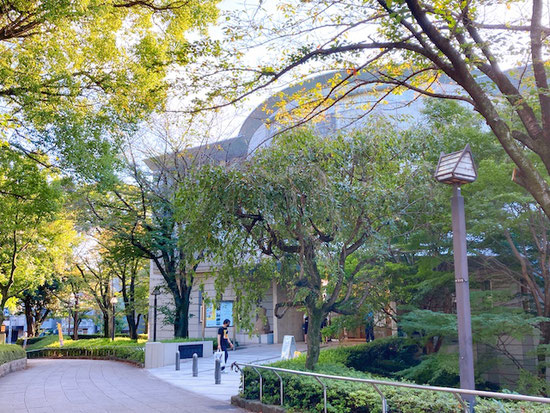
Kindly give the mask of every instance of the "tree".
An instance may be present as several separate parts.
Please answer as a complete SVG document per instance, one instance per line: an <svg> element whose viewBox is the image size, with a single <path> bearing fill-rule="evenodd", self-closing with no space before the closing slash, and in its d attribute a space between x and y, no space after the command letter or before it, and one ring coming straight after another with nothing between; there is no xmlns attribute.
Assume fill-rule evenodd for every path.
<svg viewBox="0 0 550 413"><path fill-rule="evenodd" d="M49 278L59 265L63 264L74 233L70 222L60 219L59 213L62 202L60 183L50 170L38 167L37 163L11 149L6 143L0 143L0 220L1 224L0 229L0 308L4 308L9 300L18 296L27 290L32 290ZM0 313L0 324L4 318Z"/></svg>
<svg viewBox="0 0 550 413"><path fill-rule="evenodd" d="M118 254L124 254L127 264L137 270L136 264L143 258L150 259L161 274L174 300L174 336L179 337L188 337L188 320L190 300L195 271L202 258L200 245L195 245L193 253L183 250L177 242L186 235L175 215L174 197L182 178L180 169L161 169L155 174L147 174L136 168L133 171L136 185L121 184L115 185L103 190L89 187L84 195L85 203L82 207L83 218L91 224L109 231L116 242L113 258ZM131 290L132 281L128 277L128 268L117 268L118 276L124 279ZM129 309L133 308L129 301ZM178 154L173 155L179 159Z"/></svg>
<svg viewBox="0 0 550 413"><path fill-rule="evenodd" d="M123 132L131 130L153 111L163 109L170 83L167 76L170 69L190 62L199 54L213 46L210 42L202 40L190 43L185 36L187 31L203 32L217 17L216 1L145 0L141 1L121 0L94 1L70 0L47 2L32 0L4 1L0 5L0 101L4 107L0 122L10 143L33 158L35 149L50 150L52 162L59 155L61 165L78 170L85 178L93 179L110 174L116 160L111 151L117 150L117 139Z"/></svg>
<svg viewBox="0 0 550 413"><path fill-rule="evenodd" d="M73 281L78 286L89 293L93 299L96 308L98 308L103 318L103 334L105 338L110 337L110 333L112 316L112 308L110 301L114 294L113 287L112 289L114 275L108 265L104 262L96 251L88 251L87 256L81 258L75 264L76 270L79 276L73 278L79 281Z"/></svg>
<svg viewBox="0 0 550 413"><path fill-rule="evenodd" d="M217 88L197 103L210 105L221 95L229 105L249 96L260 89L275 85L290 73L303 73L306 65L317 71L335 69L342 71L325 85L320 85L305 97L284 96L278 104L277 109L294 100L298 105L288 105L289 109L305 107L306 119L323 113L350 92L362 88L368 93L378 84L388 85L374 105L383 104L385 95L409 89L420 95L456 100L471 105L484 119L514 164L514 181L527 190L550 218L550 187L548 181L550 166L550 101L546 57L550 28L543 25L548 15L542 0L498 2L471 1L461 2L450 1L424 2L416 0L377 0L344 2L321 0L304 2L295 0L266 6L261 1L253 13L236 12L227 28L229 42L241 42L228 47L228 55L211 71L205 75L203 66L195 79L207 79ZM231 64L231 54L239 53L242 43L252 50L271 48L276 59L265 58L247 67ZM458 86L443 90L436 85L443 75ZM515 70L503 70L510 62L518 65ZM371 113L371 106L365 109L365 114Z"/></svg>
<svg viewBox="0 0 550 413"><path fill-rule="evenodd" d="M50 314L56 302L55 292L60 288L59 280L52 280L54 281L44 283L33 290L25 290L20 299L24 308L24 312L27 326L27 337L34 337L38 335L41 324L43 323Z"/></svg>
<svg viewBox="0 0 550 413"><path fill-rule="evenodd" d="M187 231L198 235L187 239L201 241L206 227L207 254L222 265L219 277L230 277L232 285L248 285L238 301L246 300L246 291L256 291L266 277L257 277L254 271L257 256L262 255L278 261L280 270L276 281L288 292L289 300L275 309L276 314L288 307L304 307L309 318L307 368L313 369L318 359L321 326L328 313L354 314L383 283L374 276L369 266L381 256L382 241L391 233L391 227L405 215L410 202L409 191L413 184L413 179L423 168L410 168L406 140L384 122L372 126L371 132L348 137L320 138L305 130L279 138L275 143L238 167L206 166L197 175L193 174L179 192L179 213L187 218Z"/></svg>

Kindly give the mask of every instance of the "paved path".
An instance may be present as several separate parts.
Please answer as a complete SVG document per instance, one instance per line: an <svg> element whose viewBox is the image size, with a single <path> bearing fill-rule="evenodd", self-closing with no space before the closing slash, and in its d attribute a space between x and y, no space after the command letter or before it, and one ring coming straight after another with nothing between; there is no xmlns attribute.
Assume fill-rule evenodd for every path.
<svg viewBox="0 0 550 413"><path fill-rule="evenodd" d="M224 411L243 412L225 403L194 394L157 379L146 371L124 363L97 360L43 359L29 360L27 369L0 378L0 412L20 413L77 413L145 413L149 412L176 413L210 413Z"/></svg>
<svg viewBox="0 0 550 413"><path fill-rule="evenodd" d="M221 377L221 384L214 385L214 372L215 360L213 356L208 357L199 358L199 373L198 377L192 377L192 359L181 360L180 371L175 371L175 365L147 370L153 375L159 379L178 387L194 393L198 395L222 402L229 403L230 397L239 393L240 381L240 373L232 371L227 367L225 372ZM280 360L282 344L277 344L271 345L263 344L261 345L248 345L244 348L233 351L229 351L228 365L236 361L238 362L256 364L265 364ZM306 347L305 343L297 343L297 351L305 351Z"/></svg>

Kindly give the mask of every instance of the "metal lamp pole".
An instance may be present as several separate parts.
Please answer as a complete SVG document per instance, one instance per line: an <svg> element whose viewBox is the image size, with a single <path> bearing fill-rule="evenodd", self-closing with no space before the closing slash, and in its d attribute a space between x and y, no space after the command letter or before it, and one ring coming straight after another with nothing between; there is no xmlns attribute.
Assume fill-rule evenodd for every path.
<svg viewBox="0 0 550 413"><path fill-rule="evenodd" d="M464 205L464 198L462 197L459 185L453 185L453 195L451 203L452 209L452 220L454 259L455 279L456 303L458 325L459 349L459 362L460 380L461 388L468 389L475 389L471 319L469 285L466 238L466 231ZM475 400L474 396L463 396L472 406Z"/></svg>
<svg viewBox="0 0 550 413"><path fill-rule="evenodd" d="M152 294L154 297L154 304L153 325L153 342L157 342L157 298L160 293L160 291L159 286L157 286L153 289Z"/></svg>
<svg viewBox="0 0 550 413"><path fill-rule="evenodd" d="M114 341L115 337L115 332L116 312L116 305L118 301L119 300L115 297L112 297L110 301L110 302L112 305L112 325L111 336L111 340Z"/></svg>
<svg viewBox="0 0 550 413"><path fill-rule="evenodd" d="M467 144L464 150L447 154L441 154L435 173L435 179L440 182L453 185L453 196L451 201L455 279L456 302L457 312L459 347L459 367L461 388L475 390L472 336L467 253L465 216L464 207L464 199L461 194L460 185L474 182L478 176L470 148ZM475 400L475 396L462 396L469 403L472 413Z"/></svg>

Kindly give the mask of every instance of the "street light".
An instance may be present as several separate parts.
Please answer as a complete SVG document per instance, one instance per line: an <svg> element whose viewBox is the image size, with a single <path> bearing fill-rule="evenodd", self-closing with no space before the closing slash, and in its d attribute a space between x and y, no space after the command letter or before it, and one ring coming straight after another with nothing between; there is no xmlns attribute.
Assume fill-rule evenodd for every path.
<svg viewBox="0 0 550 413"><path fill-rule="evenodd" d="M157 330L157 298L160 293L161 293L160 288L160 286L156 286L152 291L151 293L154 297L154 307L153 328L153 341L156 342Z"/></svg>
<svg viewBox="0 0 550 413"><path fill-rule="evenodd" d="M117 297L113 296L110 300L110 302L112 306L112 315L113 313L112 320L112 330L111 337L112 341L114 341L115 337L115 317L116 305L118 301Z"/></svg>
<svg viewBox="0 0 550 413"><path fill-rule="evenodd" d="M467 144L464 150L448 154L441 153L435 174L435 179L443 183L453 185L452 210L452 220L455 278L456 301L458 325L459 349L459 360L460 382L461 388L475 390L473 355L469 286L464 205L464 199L461 195L460 185L476 181L477 173L470 148ZM463 396L469 402L471 412L475 401L474 396Z"/></svg>

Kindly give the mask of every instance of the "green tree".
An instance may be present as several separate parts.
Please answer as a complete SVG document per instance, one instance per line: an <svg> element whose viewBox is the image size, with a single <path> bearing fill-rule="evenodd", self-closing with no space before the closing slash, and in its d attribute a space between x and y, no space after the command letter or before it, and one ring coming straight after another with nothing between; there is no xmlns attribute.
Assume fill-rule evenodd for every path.
<svg viewBox="0 0 550 413"><path fill-rule="evenodd" d="M216 67L218 78L210 83L219 91L205 95L209 98L223 96L230 104L243 99L263 88L275 85L292 73L303 76L304 71L340 70L338 74L325 85L318 85L304 97L300 91L280 98L275 109L297 110L296 116L303 121L324 114L326 110L351 92L361 88L367 93L378 94L374 104L367 104L366 113L383 103L388 93L401 93L407 89L424 96L450 99L465 102L481 115L513 163L514 181L527 190L550 218L550 98L548 83L548 66L544 59L548 51L548 36L550 28L543 24L547 19L543 0L490 2L476 0L463 2L446 0L423 2L416 0L360 0L345 2L318 0L308 1L290 0L271 5L260 4L254 13L235 12L227 24L228 42L242 42L227 48L229 53ZM241 43L251 48L271 49L273 58L266 57L247 66L243 63L231 65L231 58ZM457 86L443 89L435 86L443 75ZM504 67L517 62L517 69L505 71ZM377 85L388 85L384 91L375 90Z"/></svg>
<svg viewBox="0 0 550 413"><path fill-rule="evenodd" d="M33 157L33 150L39 149L51 151L53 161L57 155L63 165L93 179L110 174L114 160L112 150L117 148L117 138L131 129L153 111L163 109L170 83L167 76L170 70L191 61L204 50L214 47L207 41L199 40L194 43L186 40L186 33L192 31L205 33L207 25L215 21L217 15L216 0L209 1L150 0L138 1L116 0L99 1L69 0L51 1L17 0L0 3L0 101L4 109L0 121L11 144Z"/></svg>
<svg viewBox="0 0 550 413"><path fill-rule="evenodd" d="M254 272L241 270L261 255L280 261L280 269L277 281L289 293L289 300L282 307L295 306L305 308L309 318L307 368L313 369L318 359L321 324L329 312L354 314L383 283L378 284L369 266L380 257L383 243L397 221L403 218L411 201L409 194L414 178L423 169L410 167L407 141L396 132L389 133L393 125L381 122L371 128L372 132L347 137L321 138L307 131L300 131L277 139L274 144L237 168L206 167L196 176L192 175L189 184L183 186L179 193L179 212L188 224L188 231L196 230L199 235L188 239L201 239L205 227L213 262L225 263L218 276L229 276L232 285L247 285L238 301L246 300L247 291L256 290L265 277L256 280Z"/></svg>
<svg viewBox="0 0 550 413"><path fill-rule="evenodd" d="M32 289L44 282L51 274L52 264L65 254L69 244L67 240L71 237L72 229L66 222L58 219L62 201L62 195L59 182L50 170L38 167L37 163L11 149L6 143L0 143L0 220L1 224L0 229L0 307L4 308L9 299L19 296L23 291ZM4 316L0 315L0 323Z"/></svg>

